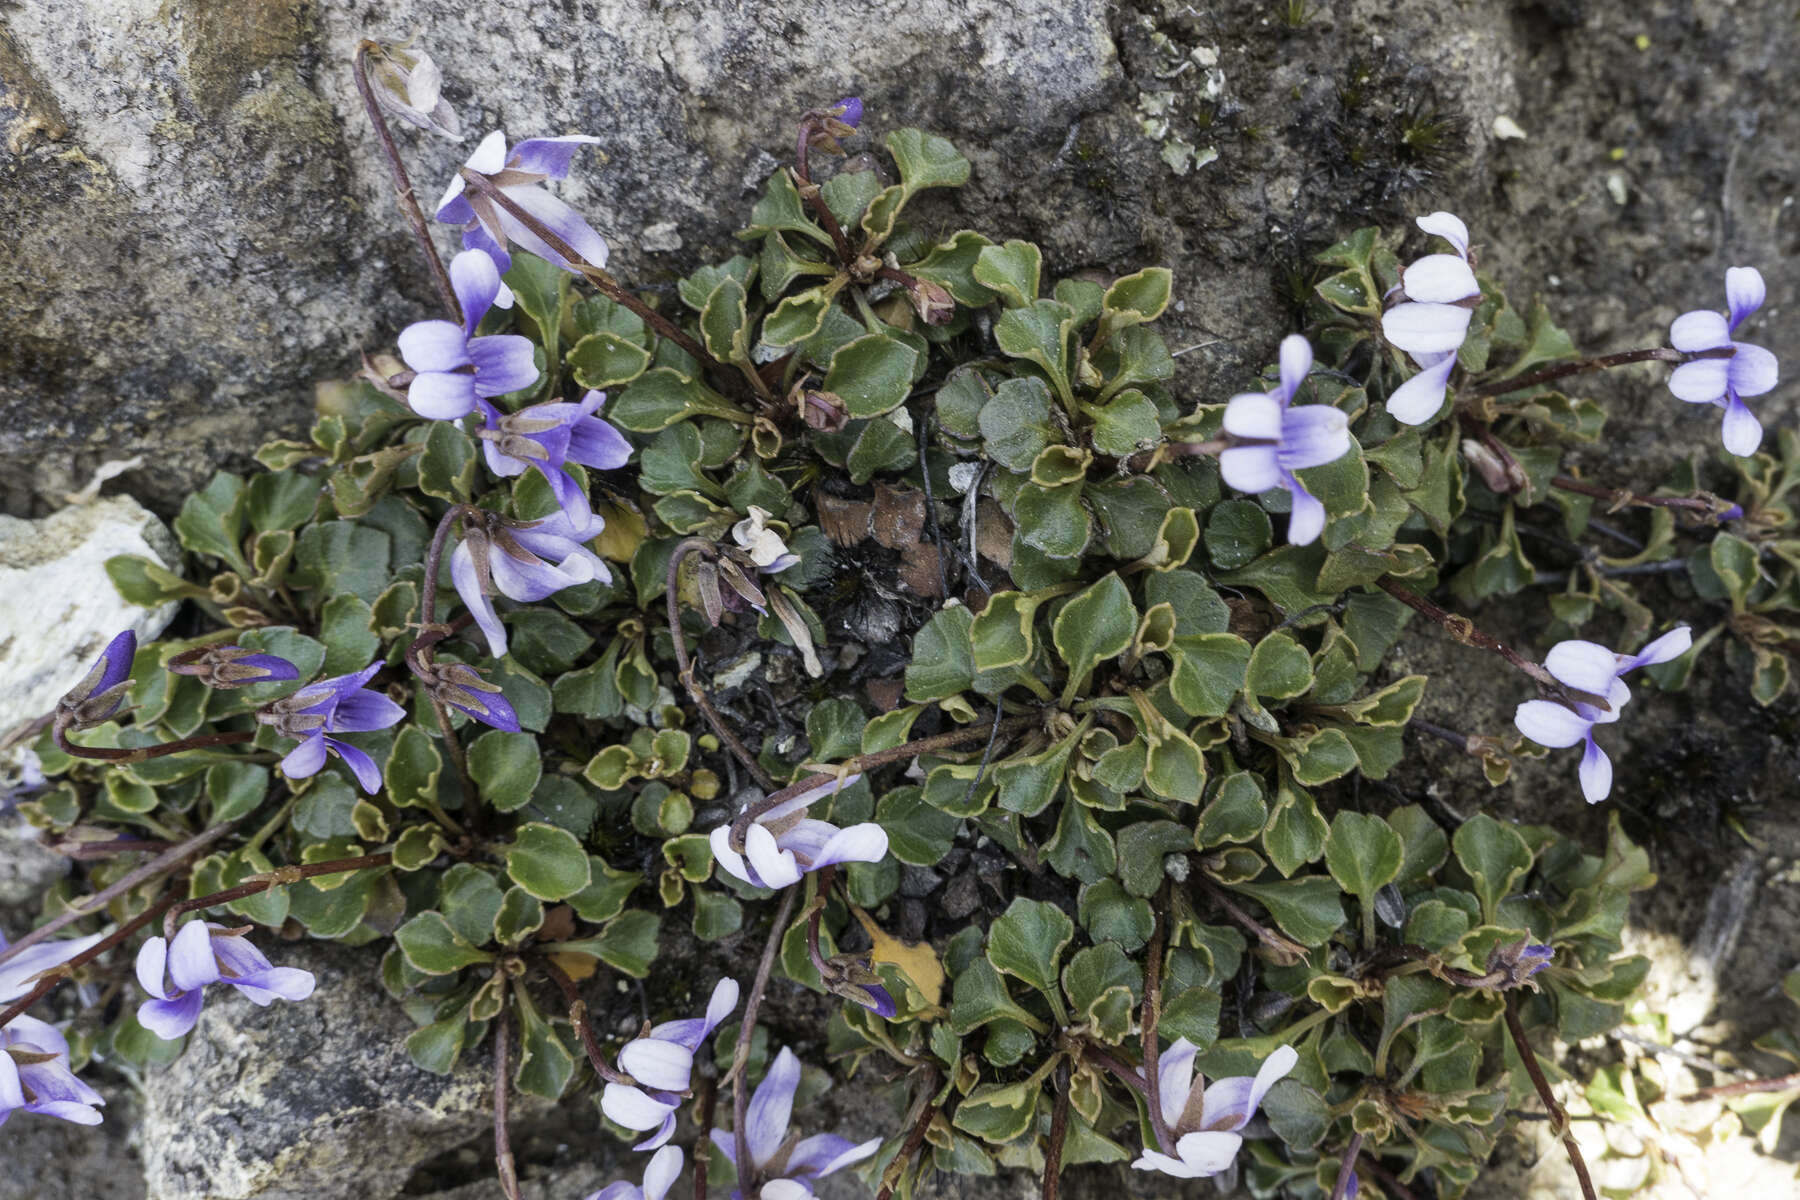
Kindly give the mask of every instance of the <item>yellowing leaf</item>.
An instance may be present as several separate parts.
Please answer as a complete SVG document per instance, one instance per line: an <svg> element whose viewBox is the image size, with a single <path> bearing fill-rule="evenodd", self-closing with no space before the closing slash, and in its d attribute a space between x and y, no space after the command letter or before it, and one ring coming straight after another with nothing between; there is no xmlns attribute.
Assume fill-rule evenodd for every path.
<svg viewBox="0 0 1800 1200"><path fill-rule="evenodd" d="M605 529L591 544L596 553L606 560L628 564L647 535L647 523L641 513L617 503L600 502L593 505L594 512L605 520Z"/></svg>
<svg viewBox="0 0 1800 1200"><path fill-rule="evenodd" d="M887 963L897 967L915 986L930 1006L939 1006L945 980L945 972L933 948L927 943L907 943L887 933L860 907L852 906L852 912L870 936L872 944L871 959L873 964Z"/></svg>
<svg viewBox="0 0 1800 1200"><path fill-rule="evenodd" d="M590 955L569 953L550 954L549 959L573 980L580 981L590 978L597 973L598 959Z"/></svg>

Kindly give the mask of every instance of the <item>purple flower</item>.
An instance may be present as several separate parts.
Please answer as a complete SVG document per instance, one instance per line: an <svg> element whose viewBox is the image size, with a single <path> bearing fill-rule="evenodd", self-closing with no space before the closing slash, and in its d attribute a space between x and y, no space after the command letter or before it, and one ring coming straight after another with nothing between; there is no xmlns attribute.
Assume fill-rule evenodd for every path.
<svg viewBox="0 0 1800 1200"><path fill-rule="evenodd" d="M1728 452L1742 457L1756 453L1764 434L1760 423L1741 398L1761 395L1775 388L1779 373L1777 357L1763 347L1731 340L1743 322L1762 305L1766 295L1765 283L1756 268L1732 267L1726 273L1727 315L1703 309L1686 313L1671 323L1670 340L1673 348L1690 354L1729 347L1734 353L1727 357L1694 359L1675 368L1668 382L1672 393L1683 402L1711 404L1724 410L1721 439Z"/></svg>
<svg viewBox="0 0 1800 1200"><path fill-rule="evenodd" d="M84 937L42 942L28 946L0 963L0 1006L9 1005L29 992L43 973L61 965L101 941L105 934L95 934ZM0 933L0 951L5 951L10 943Z"/></svg>
<svg viewBox="0 0 1800 1200"><path fill-rule="evenodd" d="M153 997L137 1009L139 1024L163 1040L175 1041L193 1028L201 1011L203 988L209 983L226 982L258 1006L266 1006L276 999L299 1001L312 995L316 980L310 972L296 968L276 967L243 936L249 927L233 929L196 919L185 925L170 944L160 935L146 940L136 959L136 974L141 987Z"/></svg>
<svg viewBox="0 0 1800 1200"><path fill-rule="evenodd" d="M1621 676L1639 667L1670 661L1688 651L1692 643L1691 630L1683 625L1655 640L1636 655L1620 655L1595 643L1578 640L1560 642L1547 654L1543 665L1555 679L1570 689L1606 699L1606 709L1578 699L1567 703L1538 699L1520 703L1515 714L1515 727L1527 738L1549 748L1566 748L1585 740L1586 748L1578 773L1583 793L1590 805L1605 800L1611 789L1613 770L1609 757L1596 745L1594 726L1616 722L1631 695Z"/></svg>
<svg viewBox="0 0 1800 1200"><path fill-rule="evenodd" d="M835 1134L820 1134L795 1141L789 1134L792 1106L801 1075L801 1064L790 1049L782 1048L748 1102L744 1132L751 1163L738 1163L736 1140L733 1132L715 1128L710 1132L714 1143L737 1170L739 1187L733 1197L749 1195L772 1200L802 1200L812 1194L814 1181L872 1156L880 1148L880 1137L858 1144Z"/></svg>
<svg viewBox="0 0 1800 1200"><path fill-rule="evenodd" d="M1403 300L1382 314L1382 332L1390 344L1408 353L1421 370L1389 396L1386 409L1396 420L1409 425L1425 424L1441 409L1448 381L1481 293L1469 261L1469 236L1465 224L1453 214L1439 211L1417 219L1419 229L1449 241L1456 253L1426 255L1403 270L1399 293Z"/></svg>
<svg viewBox="0 0 1800 1200"><path fill-rule="evenodd" d="M1226 1077L1207 1085L1203 1076L1196 1077L1192 1068L1197 1047L1182 1038L1159 1056L1159 1102L1163 1119L1176 1142L1174 1156L1147 1147L1133 1165L1134 1169L1158 1171L1177 1178L1205 1178L1221 1173L1231 1165L1243 1140L1239 1132L1249 1121L1270 1088L1292 1070L1299 1058L1292 1046L1281 1045L1267 1057L1255 1076Z"/></svg>
<svg viewBox="0 0 1800 1200"><path fill-rule="evenodd" d="M854 773L841 780L834 779L804 791L755 819L746 832L742 854L731 845L731 825L716 827L709 836L713 854L721 868L734 877L758 887L778 889L797 883L804 874L829 865L850 862L880 862L888 853L888 834L879 824L871 822L844 828L802 815L811 804L856 782L861 776Z"/></svg>
<svg viewBox="0 0 1800 1200"><path fill-rule="evenodd" d="M1351 447L1347 415L1329 404L1290 408L1293 397L1312 367L1312 350L1304 337L1296 334L1285 338L1280 347L1280 382L1272 392L1238 394L1229 401L1223 423L1225 432L1248 443L1234 445L1220 454L1220 469L1225 482L1244 493L1258 494L1280 486L1289 492L1292 502L1288 537L1291 544L1302 545L1315 541L1325 526L1325 508L1292 473L1297 470L1327 464L1345 455Z"/></svg>
<svg viewBox="0 0 1800 1200"><path fill-rule="evenodd" d="M117 713L130 691L130 674L137 647L136 633L129 629L115 636L107 645L86 677L58 701L55 716L56 727L64 731L84 730L103 724Z"/></svg>
<svg viewBox="0 0 1800 1200"><path fill-rule="evenodd" d="M68 1060L69 1048L63 1035L48 1023L22 1014L0 1030L0 1126L17 1110L53 1117L81 1125L98 1125L103 1119L97 1108L106 1104L103 1098L73 1075Z"/></svg>
<svg viewBox="0 0 1800 1200"><path fill-rule="evenodd" d="M835 113L836 119L852 129L858 128L863 118L864 106L860 97L851 96L843 98L830 107L829 111Z"/></svg>
<svg viewBox="0 0 1800 1200"><path fill-rule="evenodd" d="M463 313L463 325L440 319L417 322L403 330L397 340L402 357L415 374L405 393L408 405L419 415L436 420L455 420L465 416L486 399L531 386L539 377L531 341L521 335L505 334L475 337L474 331L503 288L494 258L478 250L459 252L450 265L451 280Z"/></svg>
<svg viewBox="0 0 1800 1200"><path fill-rule="evenodd" d="M605 520L590 511L583 521L560 509L544 518L528 522L513 521L495 514L483 514L466 522L462 539L451 557L452 579L459 594L487 638L493 657L503 657L507 651L507 634L490 598L495 592L525 603L541 600L562 589L595 580L610 584L612 575L602 560L584 544L603 533Z"/></svg>
<svg viewBox="0 0 1800 1200"><path fill-rule="evenodd" d="M592 515L587 496L563 468L568 461L603 470L625 466L633 448L613 426L594 415L606 401L605 392L588 391L579 403L563 402L538 403L506 416L484 400L478 401L488 425L481 438L487 465L497 476L514 477L535 466L549 484L560 507L581 523Z"/></svg>
<svg viewBox="0 0 1800 1200"><path fill-rule="evenodd" d="M228 690L264 682L290 681L299 678L298 668L291 662L278 656L256 652L234 645L207 645L182 652L168 661L167 668L172 673L197 677L209 688Z"/></svg>
<svg viewBox="0 0 1800 1200"><path fill-rule="evenodd" d="M464 165L468 169L489 178L502 193L540 223L589 264L604 269L608 256L607 244L572 208L537 185L547 178L566 179L575 150L600 139L584 135L531 139L520 142L508 154L504 132L496 130L483 139ZM565 270L579 274L579 268L486 195L465 192L465 181L459 173L450 183L435 214L439 221L464 227L464 248L486 251L504 274L512 262L506 248L510 242ZM510 291L500 304L511 307Z"/></svg>
<svg viewBox="0 0 1800 1200"><path fill-rule="evenodd" d="M328 750L343 760L369 795L380 790L381 770L364 751L329 734L378 730L394 725L406 715L403 709L385 696L363 687L384 666L379 660L359 672L318 681L265 707L256 715L259 722L272 726L280 736L299 739L299 744L284 757L279 766L291 780L313 776L324 766Z"/></svg>
<svg viewBox="0 0 1800 1200"><path fill-rule="evenodd" d="M486 680L474 668L458 663L434 663L430 677L420 676L428 691L440 701L463 712L472 719L507 732L521 732L521 726L516 712L502 693L500 687Z"/></svg>
<svg viewBox="0 0 1800 1200"><path fill-rule="evenodd" d="M585 1200L663 1200L682 1171L684 1160L683 1151L677 1146L665 1146L650 1157L644 1171L642 1188L624 1181L615 1182L589 1195ZM705 1170L705 1163L697 1164L697 1170Z"/></svg>
<svg viewBox="0 0 1800 1200"><path fill-rule="evenodd" d="M704 1017L665 1022L652 1028L647 1035L629 1041L618 1053L617 1067L636 1081L636 1085L608 1081L602 1093L601 1107L606 1116L617 1124L639 1132L655 1131L633 1149L642 1150L663 1146L674 1132L680 1095L689 1089L695 1052L712 1031L736 1008L740 990L736 980L724 977L715 987ZM678 1154L674 1174L680 1170Z"/></svg>

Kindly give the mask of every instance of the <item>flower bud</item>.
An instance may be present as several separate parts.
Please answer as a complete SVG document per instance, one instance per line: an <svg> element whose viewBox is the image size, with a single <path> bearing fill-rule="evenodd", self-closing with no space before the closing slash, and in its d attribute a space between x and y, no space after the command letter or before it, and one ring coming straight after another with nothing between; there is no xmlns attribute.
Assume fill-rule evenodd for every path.
<svg viewBox="0 0 1800 1200"><path fill-rule="evenodd" d="M259 653L236 645L210 645L185 651L171 659L167 665L172 673L197 677L209 688L228 690L263 682L294 680L300 676L294 663L277 656Z"/></svg>
<svg viewBox="0 0 1800 1200"><path fill-rule="evenodd" d="M368 51L369 80L376 99L383 109L409 124L455 141L461 140L462 131L455 111L441 95L442 73L430 57L423 52L376 44Z"/></svg>
<svg viewBox="0 0 1800 1200"><path fill-rule="evenodd" d="M429 694L442 703L459 710L475 720L506 732L520 732L521 726L516 712L501 692L501 688L483 678L474 668L458 663L433 664L433 672L430 678L421 678Z"/></svg>
<svg viewBox="0 0 1800 1200"><path fill-rule="evenodd" d="M54 716L55 727L62 731L76 731L95 727L105 723L117 713L130 691L130 672L137 647L135 632L126 630L111 640L85 678L58 701Z"/></svg>
<svg viewBox="0 0 1800 1200"><path fill-rule="evenodd" d="M908 296L923 321L929 325L944 325L951 321L955 314L955 302L951 294L945 287L932 281L913 277L906 286Z"/></svg>

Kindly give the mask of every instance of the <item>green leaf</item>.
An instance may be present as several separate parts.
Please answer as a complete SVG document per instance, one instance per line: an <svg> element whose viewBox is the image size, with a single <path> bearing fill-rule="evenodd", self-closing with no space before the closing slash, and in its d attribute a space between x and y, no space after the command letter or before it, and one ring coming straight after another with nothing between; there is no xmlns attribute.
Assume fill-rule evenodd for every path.
<svg viewBox="0 0 1800 1200"><path fill-rule="evenodd" d="M1068 670L1068 679L1062 694L1063 707L1069 707L1097 665L1122 653L1129 647L1138 622L1138 615L1124 581L1115 573L1110 574L1076 595L1065 604L1053 622L1053 641Z"/></svg>
<svg viewBox="0 0 1800 1200"><path fill-rule="evenodd" d="M1356 896L1365 906L1371 905L1375 894L1382 887L1397 878L1405 858L1403 840L1381 817L1341 809L1333 817L1325 847L1325 863L1332 876L1345 891Z"/></svg>
<svg viewBox="0 0 1800 1200"><path fill-rule="evenodd" d="M507 874L529 893L541 900L555 901L574 895L589 886L591 879L588 859L579 839L567 831L545 823L532 823L519 826L514 842L505 852Z"/></svg>
<svg viewBox="0 0 1800 1200"><path fill-rule="evenodd" d="M959 1036L964 1036L994 1021L1011 1020L1040 1032L1045 1030L1045 1025L1010 997L1004 980L987 958L976 959L956 976L949 1020L950 1029Z"/></svg>
<svg viewBox="0 0 1800 1200"><path fill-rule="evenodd" d="M401 727L383 771L388 797L398 807L428 807L436 802L439 781L443 766L442 758L432 738L416 725L408 724Z"/></svg>
<svg viewBox="0 0 1800 1200"><path fill-rule="evenodd" d="M1043 370L1066 408L1074 407L1069 377L1073 316L1067 306L1055 301L1038 300L1026 306L1007 310L994 324L994 338L1002 353L1034 363Z"/></svg>
<svg viewBox="0 0 1800 1200"><path fill-rule="evenodd" d="M969 307L982 307L992 302L994 294L979 283L972 271L981 251L990 244L987 238L971 230L960 230L946 241L932 248L922 259L908 264L906 269L917 277L935 282L947 289L957 303Z"/></svg>
<svg viewBox="0 0 1800 1200"><path fill-rule="evenodd" d="M831 307L836 289L830 285L821 285L784 298L764 320L760 334L762 343L775 348L787 348L815 336L820 330Z"/></svg>
<svg viewBox="0 0 1800 1200"><path fill-rule="evenodd" d="M472 498L477 472L477 453L473 441L449 421L434 421L429 423L425 436L425 449L418 461L418 487L421 492L450 503L466 503Z"/></svg>
<svg viewBox="0 0 1800 1200"><path fill-rule="evenodd" d="M215 824L243 817L258 809L267 794L272 774L268 768L257 764L233 761L217 763L206 770L205 789L211 808L211 821Z"/></svg>
<svg viewBox="0 0 1800 1200"><path fill-rule="evenodd" d="M1132 325L1154 321L1166 310L1172 295L1172 273L1168 268L1150 267L1117 280L1106 290L1102 302L1102 312L1109 333Z"/></svg>
<svg viewBox="0 0 1800 1200"><path fill-rule="evenodd" d="M541 901L516 886L505 891L501 907L496 915L493 937L503 946L516 947L542 926L546 914Z"/></svg>
<svg viewBox="0 0 1800 1200"><path fill-rule="evenodd" d="M172 526L186 550L219 558L244 577L253 573L243 556L240 543L244 530L246 499L244 483L240 477L221 471L214 474L203 489L188 496Z"/></svg>
<svg viewBox="0 0 1800 1200"><path fill-rule="evenodd" d="M494 936L495 920L502 906L502 890L489 871L467 863L456 863L440 876L438 906L451 929L464 940L474 946L485 945Z"/></svg>
<svg viewBox="0 0 1800 1200"><path fill-rule="evenodd" d="M323 481L321 477L305 475L293 470L278 470L253 476L247 487L244 512L254 530L261 532L296 529L312 519L317 508Z"/></svg>
<svg viewBox="0 0 1800 1200"><path fill-rule="evenodd" d="M1118 881L1108 878L1082 888L1079 895L1078 912L1080 922L1093 941L1115 943L1127 953L1134 952L1147 943L1154 930L1154 916L1147 899L1128 894Z"/></svg>
<svg viewBox="0 0 1800 1200"><path fill-rule="evenodd" d="M975 280L998 295L1007 308L1016 308L1031 304L1039 295L1042 262L1040 249L1034 244L1017 240L1010 240L1003 244L992 244L981 248L972 271Z"/></svg>
<svg viewBox="0 0 1800 1200"><path fill-rule="evenodd" d="M889 847L894 857L901 862L919 866L930 866L940 863L952 847L962 819L925 802L923 789L916 787L899 787L885 792L877 803L874 820L889 834Z"/></svg>
<svg viewBox="0 0 1800 1200"><path fill-rule="evenodd" d="M1037 456L1058 436L1051 417L1051 398L1045 383L1034 375L1004 380L980 410L978 421L988 457L1010 470L1027 474Z"/></svg>
<svg viewBox="0 0 1800 1200"><path fill-rule="evenodd" d="M829 249L833 247L830 237L811 221L788 169L782 167L769 176L763 194L754 206L749 225L737 235L741 239L750 239L775 231L796 233L814 240Z"/></svg>
<svg viewBox="0 0 1800 1200"><path fill-rule="evenodd" d="M324 642L326 653L320 669L328 676L342 675L361 670L373 660L381 649L380 639L371 629L373 611L369 603L354 594L334 595L326 601L320 613L320 639Z"/></svg>
<svg viewBox="0 0 1800 1200"><path fill-rule="evenodd" d="M1287 634L1278 632L1267 635L1254 646L1248 666L1245 684L1247 691L1259 697L1278 699L1291 698L1305 693L1312 686L1313 674L1311 660L1305 649Z"/></svg>
<svg viewBox="0 0 1800 1200"><path fill-rule="evenodd" d="M651 353L637 342L624 334L610 330L601 330L582 337L568 352L565 360L578 384L585 389L607 389L625 385L641 376L650 365Z"/></svg>
<svg viewBox="0 0 1800 1200"><path fill-rule="evenodd" d="M708 298L700 314L700 328L707 351L722 362L748 362L747 297L743 282L727 275Z"/></svg>
<svg viewBox="0 0 1800 1200"><path fill-rule="evenodd" d="M1018 1139L1030 1128L1035 1117L1039 1088L1034 1084L1020 1083L1007 1085L984 1083L978 1085L959 1102L952 1116L952 1125L992 1144L1001 1145Z"/></svg>
<svg viewBox="0 0 1800 1200"><path fill-rule="evenodd" d="M1035 647L1032 626L1039 602L1027 594L1015 591L1002 591L991 595L984 610L974 617L970 633L973 661L976 670L986 671L1021 665L1030 660Z"/></svg>
<svg viewBox="0 0 1800 1200"><path fill-rule="evenodd" d="M1014 515L1017 522L1017 537L1025 545L1053 559L1076 559L1084 552L1091 537L1092 521L1082 501L1083 488L1079 483L1051 489L1028 483L1021 487L1015 500Z"/></svg>
<svg viewBox="0 0 1800 1200"><path fill-rule="evenodd" d="M1205 850L1227 843L1240 843L1252 841L1262 832L1268 818L1268 810L1262 786L1255 775L1246 771L1235 771L1221 780L1212 800L1202 812L1196 837L1196 847Z"/></svg>
<svg viewBox="0 0 1800 1200"><path fill-rule="evenodd" d="M535 737L530 734L489 729L473 740L467 751L469 773L487 804L502 812L514 811L529 802L542 774L541 752Z"/></svg>
<svg viewBox="0 0 1800 1200"><path fill-rule="evenodd" d="M1219 632L1199 635L1176 637L1169 652L1173 665L1170 681L1170 695L1189 715L1205 717L1221 716L1228 712L1234 698L1243 689L1252 653L1250 644L1234 634ZM1178 616L1178 629L1183 627Z"/></svg>
<svg viewBox="0 0 1800 1200"><path fill-rule="evenodd" d="M913 702L927 702L945 699L973 686L974 668L970 643L971 614L965 606L939 610L914 636L911 660L905 669L905 698Z"/></svg>
<svg viewBox="0 0 1800 1200"><path fill-rule="evenodd" d="M1302 865L1318 858L1323 851L1328 835L1328 826L1309 793L1284 781L1278 791L1274 811L1263 833L1263 844L1271 863L1285 876L1290 876Z"/></svg>
<svg viewBox="0 0 1800 1200"><path fill-rule="evenodd" d="M900 173L905 196L908 200L919 191L936 187L960 187L968 181L970 164L947 139L912 128L904 128L888 133L886 143Z"/></svg>
<svg viewBox="0 0 1800 1200"><path fill-rule="evenodd" d="M575 1066L574 1054L565 1044L557 1030L536 1011L523 987L513 989L515 1012L519 1019L519 1062L513 1079L520 1091L550 1100L559 1100L573 1075Z"/></svg>
<svg viewBox="0 0 1800 1200"><path fill-rule="evenodd" d="M749 424L749 418L698 379L669 367L655 367L633 380L607 407L607 420L626 430L643 433L656 432L688 417L712 416L743 424Z"/></svg>
<svg viewBox="0 0 1800 1200"><path fill-rule="evenodd" d="M1474 891L1480 900L1484 924L1497 924L1496 915L1500 903L1531 868L1534 856L1524 837L1514 829L1481 812L1459 826L1451 841L1458 862L1473 880Z"/></svg>
<svg viewBox="0 0 1800 1200"><path fill-rule="evenodd" d="M917 351L898 339L882 334L870 334L849 342L834 353L822 385L822 389L840 396L851 418L871 418L893 410L904 402L911 390Z"/></svg>
<svg viewBox="0 0 1800 1200"><path fill-rule="evenodd" d="M534 254L521 252L515 254L510 268L503 277L507 287L513 291L517 304L537 325L547 341L546 348L553 349L561 320L561 310L571 275Z"/></svg>
<svg viewBox="0 0 1800 1200"><path fill-rule="evenodd" d="M1074 923L1054 904L1019 897L989 926L986 957L996 970L1019 979L1043 993L1057 1013L1059 1022L1066 1024L1058 988L1058 965L1063 951L1073 937Z"/></svg>
<svg viewBox="0 0 1800 1200"><path fill-rule="evenodd" d="M1215 506L1208 518L1203 540L1212 563L1221 570L1234 570L1251 562L1267 551L1273 541L1273 527L1267 512L1259 505L1250 500L1235 499L1224 501Z"/></svg>
<svg viewBox="0 0 1800 1200"><path fill-rule="evenodd" d="M458 934L439 911L426 911L414 916L396 931L395 938L407 961L417 970L428 975L448 975L467 966L492 961L492 955L477 948Z"/></svg>
<svg viewBox="0 0 1800 1200"><path fill-rule="evenodd" d="M414 1065L427 1072L445 1076L452 1072L464 1046L471 1025L462 1011L458 1011L452 1015L420 1027L407 1036L404 1043L408 1056Z"/></svg>
<svg viewBox="0 0 1800 1200"><path fill-rule="evenodd" d="M1088 723L1083 721L1064 738L1038 754L1012 758L995 766L993 772L1000 808L1024 816L1034 816L1044 811L1055 798L1062 783L1070 755L1079 737L1087 731Z"/></svg>
<svg viewBox="0 0 1800 1200"><path fill-rule="evenodd" d="M542 947L546 954L566 953L581 954L600 959L615 969L635 978L645 978L657 955L660 918L639 908L623 912L605 926L597 937L575 941L549 944Z"/></svg>
<svg viewBox="0 0 1800 1200"><path fill-rule="evenodd" d="M1075 952L1063 973L1063 986L1076 1018L1089 1020L1102 1040L1115 1043L1122 1041L1131 1029L1134 1009L1143 992L1143 971L1118 944L1104 942Z"/></svg>
<svg viewBox="0 0 1800 1200"><path fill-rule="evenodd" d="M1312 947L1324 945L1334 931L1343 925L1345 918L1341 903L1341 892L1330 878L1314 875L1296 879L1258 884L1242 882L1234 888L1252 897L1266 908L1281 931L1302 945Z"/></svg>
<svg viewBox="0 0 1800 1200"><path fill-rule="evenodd" d="M1166 873L1166 857L1193 848L1192 832L1174 820L1138 821L1120 830L1117 836L1118 869L1126 890L1137 897L1150 898L1161 886Z"/></svg>
<svg viewBox="0 0 1800 1200"><path fill-rule="evenodd" d="M1140 391L1130 390L1119 393L1107 404L1089 406L1088 410L1094 421L1092 443L1096 452L1118 458L1126 458L1142 450L1153 448L1160 441L1162 434L1161 419L1154 404Z"/></svg>

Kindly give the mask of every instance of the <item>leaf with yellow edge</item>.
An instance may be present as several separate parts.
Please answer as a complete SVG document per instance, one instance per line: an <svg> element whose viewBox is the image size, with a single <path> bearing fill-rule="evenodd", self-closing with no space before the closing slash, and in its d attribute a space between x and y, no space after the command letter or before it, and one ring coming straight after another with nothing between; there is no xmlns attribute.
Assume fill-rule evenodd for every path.
<svg viewBox="0 0 1800 1200"><path fill-rule="evenodd" d="M891 964L904 973L931 1007L940 1005L946 975L934 949L927 943L908 943L889 934L878 926L865 910L852 905L852 912L868 934L872 943L870 955L873 964Z"/></svg>

